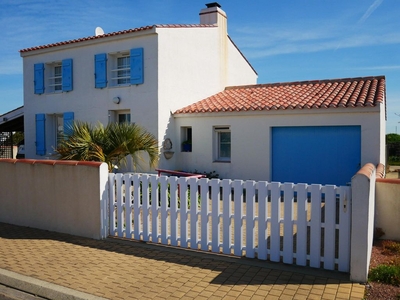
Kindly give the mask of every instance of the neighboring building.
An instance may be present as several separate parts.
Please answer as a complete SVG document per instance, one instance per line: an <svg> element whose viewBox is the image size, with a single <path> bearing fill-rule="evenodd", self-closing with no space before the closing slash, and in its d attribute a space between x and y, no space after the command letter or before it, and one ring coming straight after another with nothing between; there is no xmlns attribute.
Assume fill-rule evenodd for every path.
<svg viewBox="0 0 400 300"><path fill-rule="evenodd" d="M257 74L229 37L227 33L227 20L225 12L214 2L200 12L200 25L154 25L58 43L20 50L23 60L25 127L25 150L27 158L43 158L54 153L58 138L63 132L65 126L74 120L101 123L129 121L139 124L155 135L161 143L170 129L171 113L179 108L219 92L229 85L248 84L256 84ZM166 158L160 157L160 167Z"/></svg>
<svg viewBox="0 0 400 300"><path fill-rule="evenodd" d="M96 123L121 122L128 121L138 123L156 136L160 143L159 168L175 170L206 172L216 171L222 178L333 184L346 184L362 165L369 162L376 164L385 162L385 80L383 76L374 77L256 85L257 74L227 34L227 18L217 3L212 3L200 12L200 25L155 25L20 50L23 59L24 91L25 152L26 158L44 158L53 154L59 137L65 131L64 127L74 120Z"/></svg>
<svg viewBox="0 0 400 300"><path fill-rule="evenodd" d="M228 87L223 91L198 102L178 110L174 113L175 129L181 142L185 141L189 131L192 143L190 152L183 151L171 159L175 168L190 170L211 171L215 170L222 178L231 178L303 183L345 184L351 181L351 177L366 163L385 163L385 76L356 78Z"/></svg>

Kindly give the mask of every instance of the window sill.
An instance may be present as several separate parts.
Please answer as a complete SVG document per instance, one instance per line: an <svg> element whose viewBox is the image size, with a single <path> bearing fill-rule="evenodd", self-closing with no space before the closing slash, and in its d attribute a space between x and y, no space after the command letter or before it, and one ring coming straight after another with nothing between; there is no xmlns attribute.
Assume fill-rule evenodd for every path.
<svg viewBox="0 0 400 300"><path fill-rule="evenodd" d="M128 83L128 84L111 85L107 86L110 88L118 88L125 87L129 87L133 84Z"/></svg>
<svg viewBox="0 0 400 300"><path fill-rule="evenodd" d="M231 163L231 160L214 160L213 163Z"/></svg>
<svg viewBox="0 0 400 300"><path fill-rule="evenodd" d="M55 91L47 92L44 94L60 94L64 92L61 90L59 91Z"/></svg>

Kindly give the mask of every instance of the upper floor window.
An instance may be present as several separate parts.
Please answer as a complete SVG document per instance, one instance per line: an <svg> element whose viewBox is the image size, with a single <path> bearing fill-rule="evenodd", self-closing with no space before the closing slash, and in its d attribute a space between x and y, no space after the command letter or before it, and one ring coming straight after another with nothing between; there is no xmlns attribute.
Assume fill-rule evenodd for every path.
<svg viewBox="0 0 400 300"><path fill-rule="evenodd" d="M45 63L39 63L34 65L34 93L37 94L60 92L67 92L73 90L73 63L72 59L66 59L57 62Z"/></svg>
<svg viewBox="0 0 400 300"><path fill-rule="evenodd" d="M143 48L137 48L127 51L123 51L115 53L103 53L95 55L95 88L105 88L107 85L112 86L139 84L143 84L144 80L143 61Z"/></svg>
<svg viewBox="0 0 400 300"><path fill-rule="evenodd" d="M62 91L62 69L61 62L56 62L58 63L48 64L47 67L48 71L48 75L47 80L48 80L47 84L48 88L48 92L53 92Z"/></svg>
<svg viewBox="0 0 400 300"><path fill-rule="evenodd" d="M116 81L118 85L125 84L129 84L130 82L130 56L126 54L126 55L119 57L117 57L117 68L111 71L113 72L112 77L113 75L112 80L116 80Z"/></svg>

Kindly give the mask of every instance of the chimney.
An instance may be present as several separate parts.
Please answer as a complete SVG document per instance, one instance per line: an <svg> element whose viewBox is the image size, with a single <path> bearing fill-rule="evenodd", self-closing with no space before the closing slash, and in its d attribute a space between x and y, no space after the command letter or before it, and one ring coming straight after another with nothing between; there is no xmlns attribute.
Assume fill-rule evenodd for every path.
<svg viewBox="0 0 400 300"><path fill-rule="evenodd" d="M225 12L221 9L221 5L216 2L212 2L214 3L210 3L206 4L207 8L202 9L200 12L200 24L215 24L226 32L227 24L227 17Z"/></svg>
<svg viewBox="0 0 400 300"><path fill-rule="evenodd" d="M218 51L219 63L220 85L222 89L225 88L228 81L228 48L229 40L228 42L227 23L227 17L225 12L221 9L221 5L216 2L206 4L207 8L202 9L200 12L200 24L217 25L217 29L219 37L218 42L219 42Z"/></svg>

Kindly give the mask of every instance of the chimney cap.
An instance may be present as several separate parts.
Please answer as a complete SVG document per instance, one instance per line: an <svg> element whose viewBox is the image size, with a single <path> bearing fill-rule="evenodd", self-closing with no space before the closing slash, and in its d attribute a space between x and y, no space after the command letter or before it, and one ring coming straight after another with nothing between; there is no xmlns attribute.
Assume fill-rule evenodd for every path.
<svg viewBox="0 0 400 300"><path fill-rule="evenodd" d="M217 2L214 2L206 4L207 8L209 8L216 7L221 8L221 5Z"/></svg>

